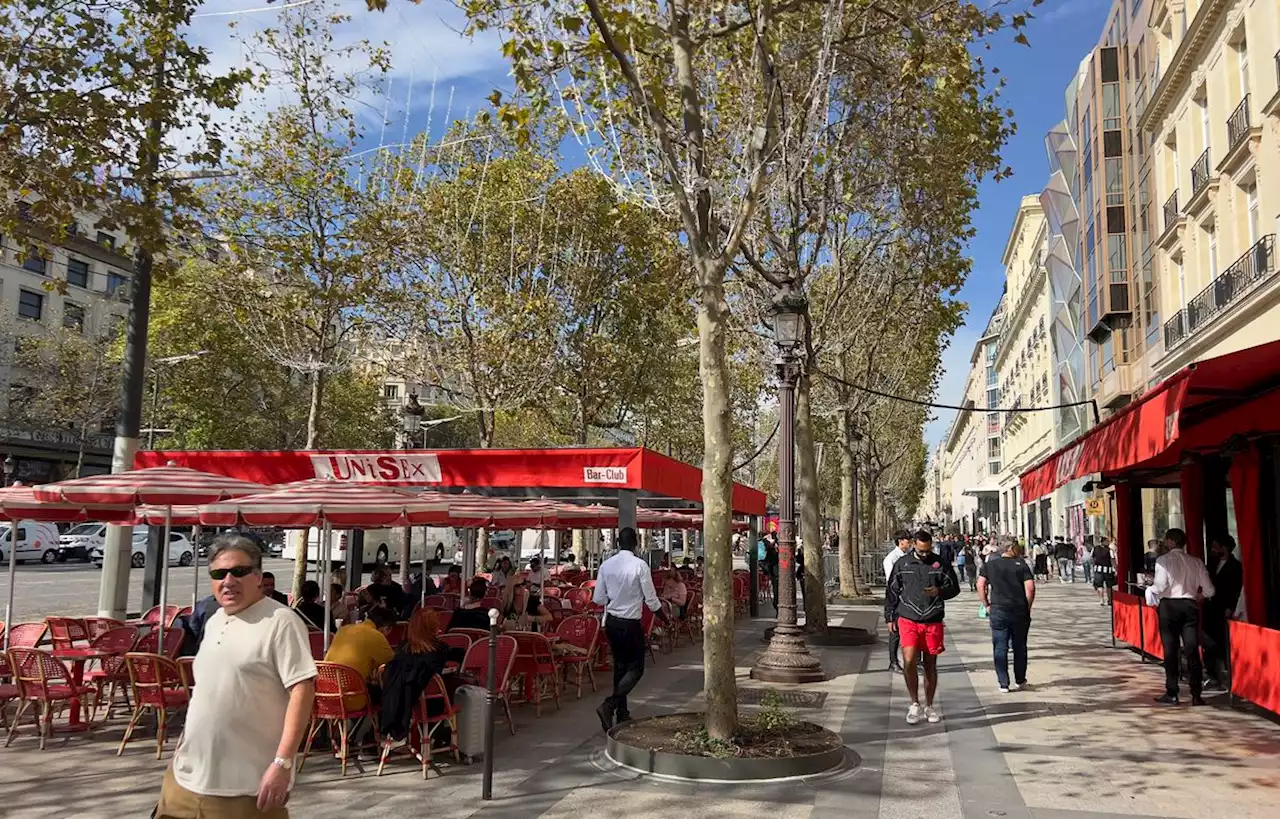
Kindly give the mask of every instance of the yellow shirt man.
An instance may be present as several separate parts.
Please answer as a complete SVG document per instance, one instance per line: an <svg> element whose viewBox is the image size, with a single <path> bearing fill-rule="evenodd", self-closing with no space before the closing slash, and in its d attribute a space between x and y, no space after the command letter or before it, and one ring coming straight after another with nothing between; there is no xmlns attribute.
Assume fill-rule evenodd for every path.
<svg viewBox="0 0 1280 819"><path fill-rule="evenodd" d="M368 680L375 670L392 659L394 652L384 634L372 618L359 623L342 626L336 633L325 656L325 662L338 663L355 669L362 679ZM346 708L350 711L364 708L367 700L362 696L350 696L345 699Z"/></svg>

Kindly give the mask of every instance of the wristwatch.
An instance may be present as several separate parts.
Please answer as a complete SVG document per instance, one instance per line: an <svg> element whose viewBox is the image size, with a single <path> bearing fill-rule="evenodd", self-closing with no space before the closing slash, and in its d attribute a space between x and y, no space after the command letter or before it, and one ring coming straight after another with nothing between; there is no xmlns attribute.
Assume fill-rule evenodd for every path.
<svg viewBox="0 0 1280 819"><path fill-rule="evenodd" d="M288 771L292 769L294 762L292 758L275 757L272 761L272 763L284 770Z"/></svg>

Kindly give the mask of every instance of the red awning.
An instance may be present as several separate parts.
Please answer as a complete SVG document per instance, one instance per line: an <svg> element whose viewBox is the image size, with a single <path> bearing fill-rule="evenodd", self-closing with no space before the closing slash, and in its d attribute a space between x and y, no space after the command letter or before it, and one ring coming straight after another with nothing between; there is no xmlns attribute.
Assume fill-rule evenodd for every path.
<svg viewBox="0 0 1280 819"><path fill-rule="evenodd" d="M1230 435L1280 431L1280 394L1272 391L1280 385L1280 340L1189 365L1093 429L1022 474L1020 483L1022 503L1029 503L1074 480L1093 475L1113 476L1131 470L1175 466L1184 450L1220 446Z"/></svg>

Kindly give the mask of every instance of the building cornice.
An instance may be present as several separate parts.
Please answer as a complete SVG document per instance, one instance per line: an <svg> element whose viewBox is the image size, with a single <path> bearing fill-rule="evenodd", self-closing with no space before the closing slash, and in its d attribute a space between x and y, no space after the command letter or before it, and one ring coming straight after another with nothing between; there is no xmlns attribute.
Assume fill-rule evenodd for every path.
<svg viewBox="0 0 1280 819"><path fill-rule="evenodd" d="M1192 22L1139 119L1138 128L1142 131L1160 131L1152 126L1158 123L1162 124L1178 96L1185 88L1196 69L1203 61L1203 52L1223 12L1232 0L1205 0Z"/></svg>

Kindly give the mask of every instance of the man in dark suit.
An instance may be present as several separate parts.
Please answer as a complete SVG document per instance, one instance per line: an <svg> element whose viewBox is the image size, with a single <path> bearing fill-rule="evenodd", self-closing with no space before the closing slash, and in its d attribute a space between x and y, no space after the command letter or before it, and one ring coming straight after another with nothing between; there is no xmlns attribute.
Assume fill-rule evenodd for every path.
<svg viewBox="0 0 1280 819"><path fill-rule="evenodd" d="M1204 601L1202 614L1206 679L1205 688L1211 690L1225 690L1228 685L1226 662L1229 655L1229 635L1228 620L1234 615L1242 589L1243 576L1241 562L1234 557L1235 541L1229 534L1223 533L1213 537L1210 544L1210 561L1208 567L1217 593Z"/></svg>

